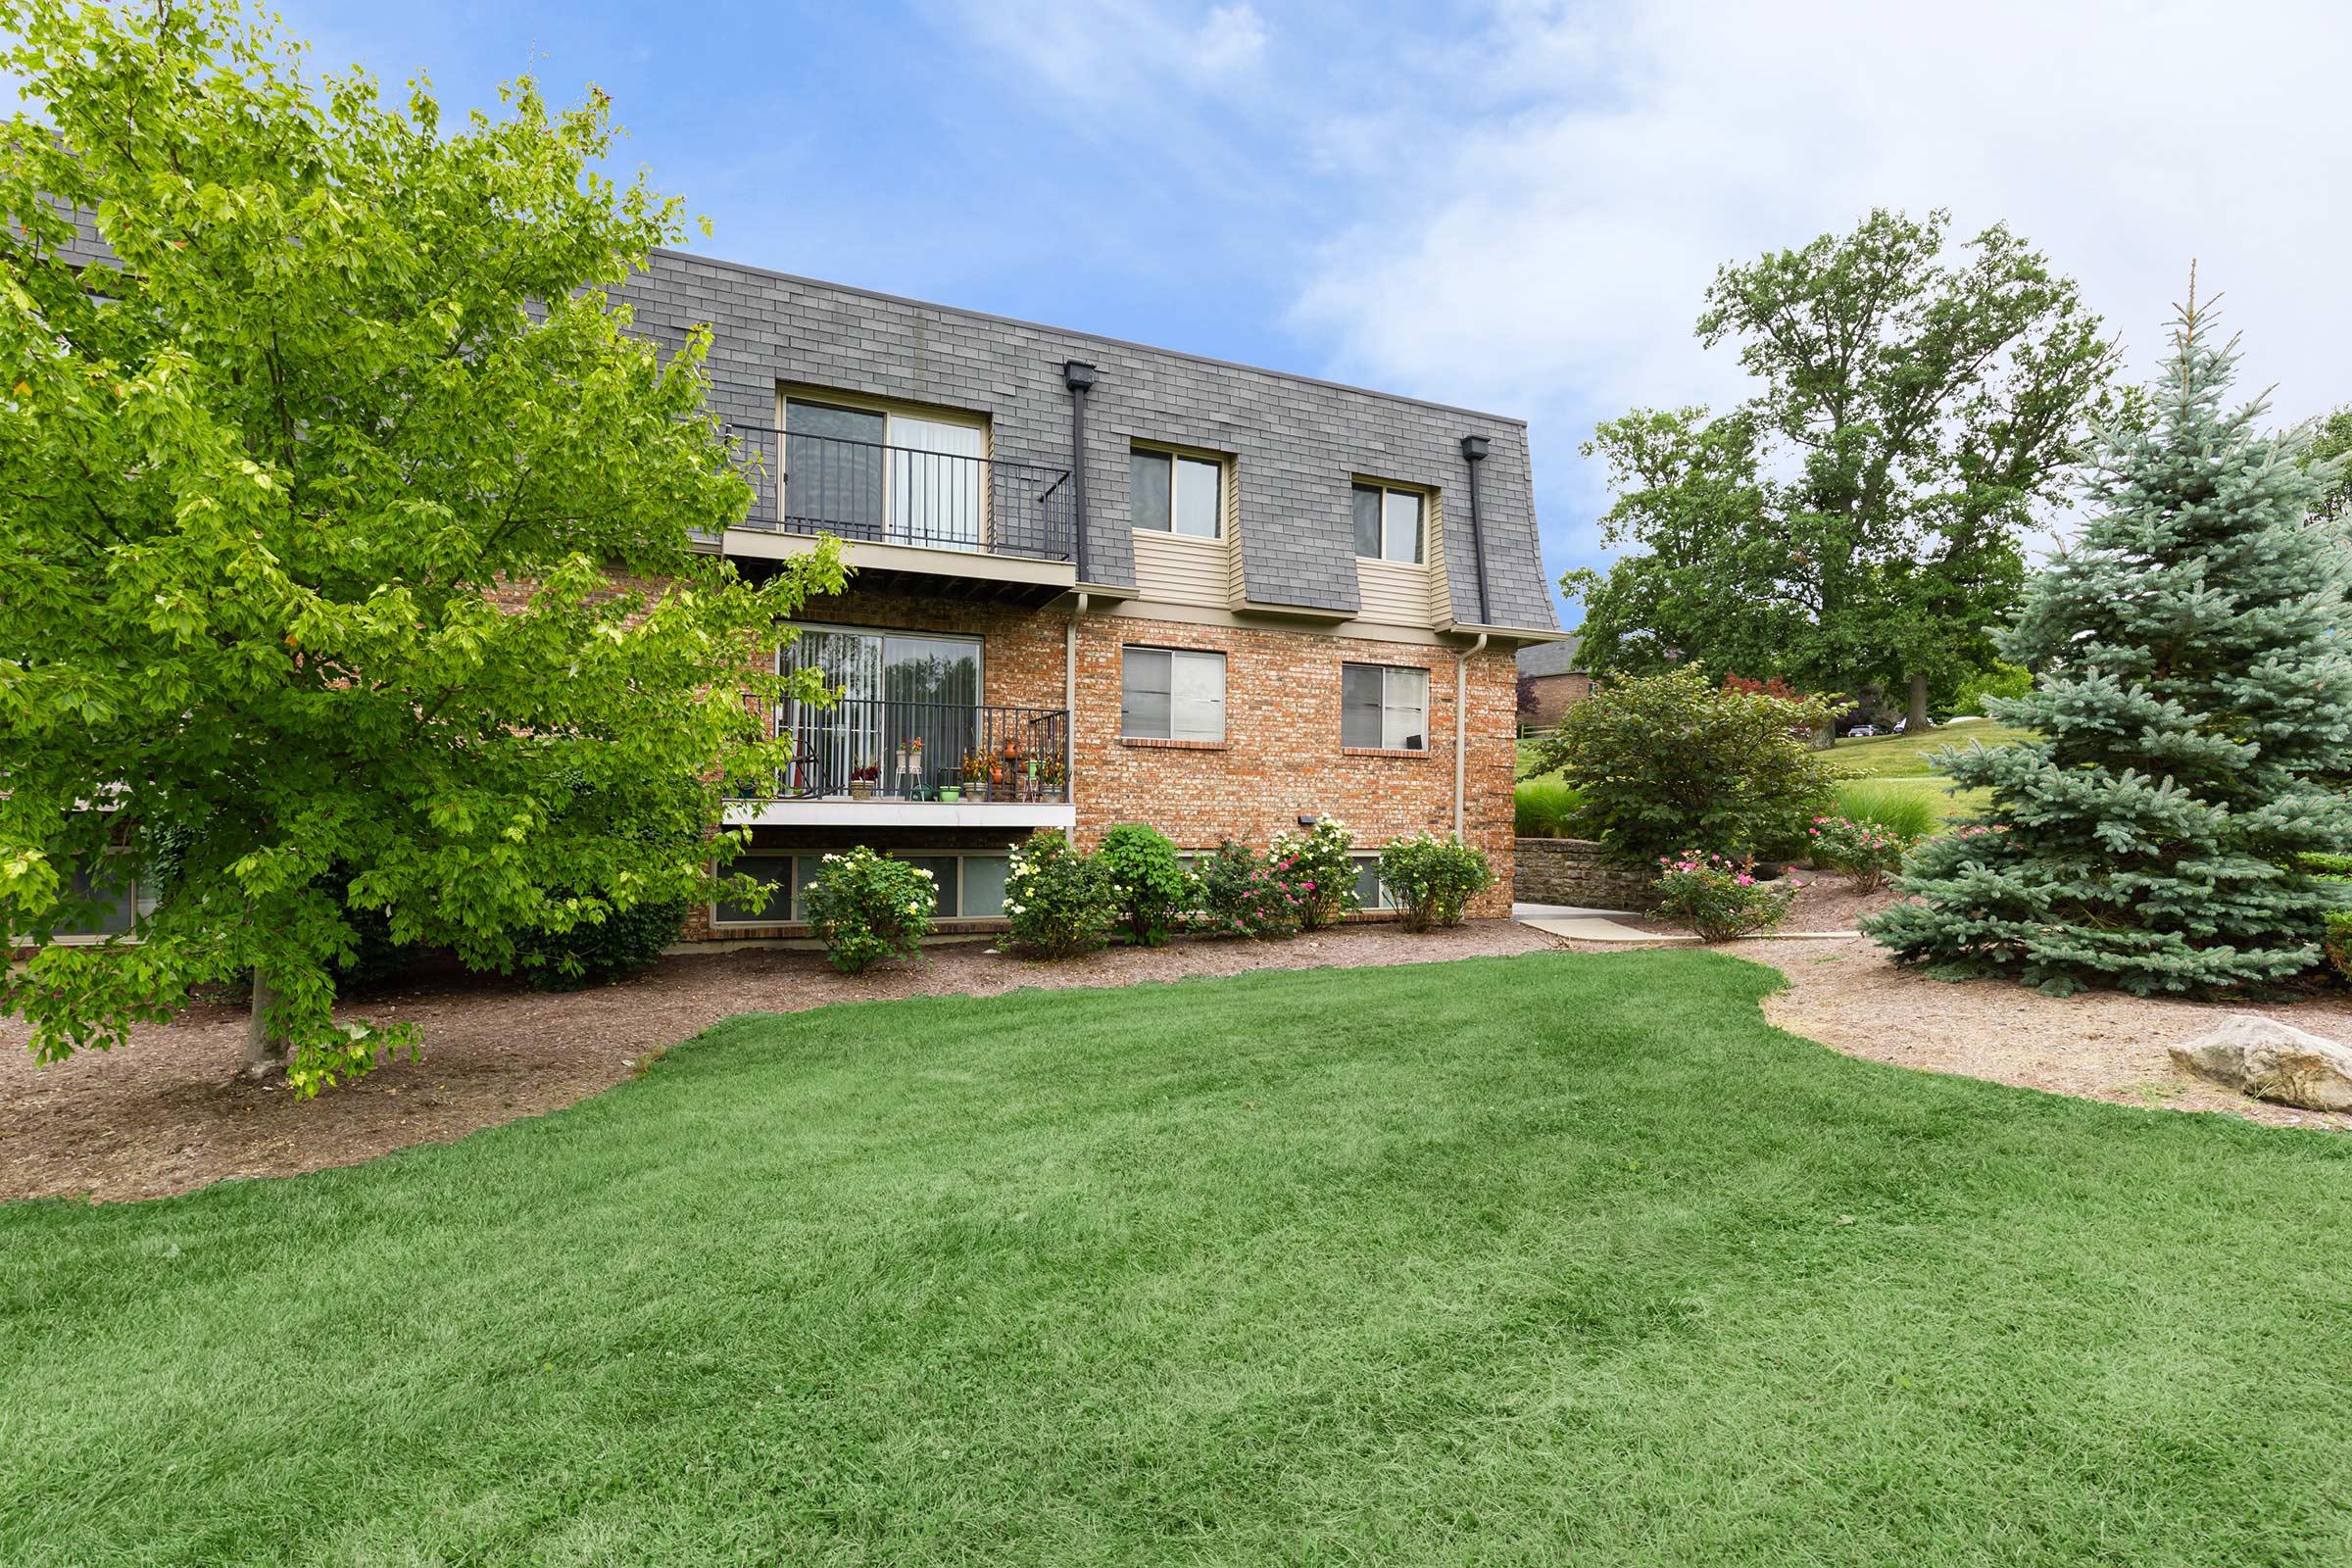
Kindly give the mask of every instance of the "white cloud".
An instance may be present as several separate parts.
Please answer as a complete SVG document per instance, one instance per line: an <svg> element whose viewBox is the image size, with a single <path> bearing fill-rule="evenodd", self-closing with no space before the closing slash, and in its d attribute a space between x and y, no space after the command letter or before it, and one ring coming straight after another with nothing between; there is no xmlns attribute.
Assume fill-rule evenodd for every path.
<svg viewBox="0 0 2352 1568"><path fill-rule="evenodd" d="M1265 51L1267 36L1264 24L1250 4L1217 6L1205 16L1187 57L1187 64L1198 79L1221 81L1256 66Z"/></svg>
<svg viewBox="0 0 2352 1568"><path fill-rule="evenodd" d="M2277 382L2279 415L2297 418L2352 398L2352 292L2341 280L2352 213L2332 198L2352 170L2352 138L2340 87L2352 53L2335 9L2319 4L1896 7L1831 0L1769 7L1673 0L1614 9L1506 5L1465 47L1444 53L1441 97L1476 107L1450 121L1420 109L1369 125L1357 105L1331 114L1317 146L1413 155L1365 187L1363 218L1298 286L1296 323L1330 343L1335 373L1532 416L1553 563L1589 552L1600 478L1573 451L1595 419L1634 406L1740 396L1731 351L1703 351L1690 334L1702 291L1717 265L1849 227L1870 206L1951 207L1959 234L2004 220L2074 276L2146 369L2193 257L2246 341L2246 390Z"/></svg>

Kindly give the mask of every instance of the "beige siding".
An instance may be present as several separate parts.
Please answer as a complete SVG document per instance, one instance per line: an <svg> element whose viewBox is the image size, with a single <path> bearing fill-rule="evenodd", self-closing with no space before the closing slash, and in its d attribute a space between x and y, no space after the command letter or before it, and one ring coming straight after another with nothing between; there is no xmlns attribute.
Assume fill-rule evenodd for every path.
<svg viewBox="0 0 2352 1568"><path fill-rule="evenodd" d="M1360 602L1360 615L1363 620L1421 628L1431 624L1431 569L1425 566L1359 558L1356 562Z"/></svg>
<svg viewBox="0 0 2352 1568"><path fill-rule="evenodd" d="M1428 600L1425 612L1427 619L1415 623L1439 627L1452 623L1451 601L1448 583L1443 497L1433 492L1427 500L1426 511L1428 539L1426 544Z"/></svg>
<svg viewBox="0 0 2352 1568"><path fill-rule="evenodd" d="M1137 594L1140 599L1174 604L1220 607L1227 605L1233 568L1229 540L1209 540L1141 529L1133 532Z"/></svg>

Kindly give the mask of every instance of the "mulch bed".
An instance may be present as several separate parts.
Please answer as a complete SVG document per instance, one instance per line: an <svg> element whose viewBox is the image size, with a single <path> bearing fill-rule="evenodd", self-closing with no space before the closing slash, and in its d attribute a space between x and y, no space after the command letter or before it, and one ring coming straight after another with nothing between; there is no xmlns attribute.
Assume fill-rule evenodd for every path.
<svg viewBox="0 0 2352 1568"><path fill-rule="evenodd" d="M2088 992L2061 1000L1998 979L1948 983L1895 964L1867 938L1779 942L1767 937L1721 946L1718 951L1781 968L1790 986L1763 1004L1767 1018L1777 1026L1854 1056L2135 1106L2232 1113L2267 1125L2352 1129L2352 1116L2309 1111L2249 1099L2176 1069L2168 1052L2235 1012L2261 1012L2326 1037L2352 1042L2352 998L2333 991L2273 999L2205 1003ZM1794 876L1803 884L1783 928L1791 932L1852 930L1858 918L1896 902L1889 890L1857 895L1842 877L1799 869ZM1640 945L1571 943L1578 952L1626 952ZM1642 920L1632 923L1668 934L1682 929Z"/></svg>
<svg viewBox="0 0 2352 1568"><path fill-rule="evenodd" d="M250 1085L239 1074L246 1010L240 1005L194 1003L168 1025L135 1029L124 1047L41 1067L27 1054L21 1020L0 1020L0 1200L59 1196L113 1200L180 1194L226 1178L285 1175L358 1162L406 1147L451 1141L481 1128L560 1109L622 1081L646 1055L740 1011L794 1011L845 1001L930 995L995 995L1024 987L1113 986L1266 969L1393 964L1539 951L1558 944L1527 927L1492 919L1417 936L1386 924L1353 925L1275 944L1199 940L1156 951L1116 949L1056 965L992 954L984 941L935 947L918 965L892 965L857 979L836 974L815 951L764 949L672 957L624 984L570 994L543 994L494 980L437 979L352 1000L347 1015L418 1024L425 1052L305 1102L279 1085Z"/></svg>

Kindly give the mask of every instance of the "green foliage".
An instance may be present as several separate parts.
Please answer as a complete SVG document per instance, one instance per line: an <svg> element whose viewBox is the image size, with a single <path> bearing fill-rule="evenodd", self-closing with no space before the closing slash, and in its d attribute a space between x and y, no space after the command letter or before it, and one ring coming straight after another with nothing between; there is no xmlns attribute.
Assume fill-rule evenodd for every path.
<svg viewBox="0 0 2352 1568"><path fill-rule="evenodd" d="M1119 824L1106 831L1094 853L1109 878L1119 917L1128 940L1134 945L1152 948L1165 946L1182 922L1190 901L1191 885L1173 843L1162 834L1145 824Z"/></svg>
<svg viewBox="0 0 2352 1568"><path fill-rule="evenodd" d="M1298 899L1298 923L1302 930L1312 931L1328 927L1359 907L1355 867L1351 855L1353 833L1338 818L1325 815L1306 830L1276 833L1269 856L1274 873L1288 880Z"/></svg>
<svg viewBox="0 0 2352 1568"><path fill-rule="evenodd" d="M786 686L763 658L808 592L843 583L830 547L756 589L688 544L742 517L750 493L706 407L705 333L661 352L629 334L604 290L685 231L678 202L602 175L613 134L605 98L552 111L528 79L504 91L502 112L448 124L421 83L392 107L364 73L306 77L299 50L223 2L126 7L0 0L1 64L36 103L0 132L0 344L11 391L0 411L0 718L9 779L0 799L0 924L39 942L74 911L59 871L118 833L138 854L175 830L190 844L176 894L129 943L48 949L0 983L0 1009L26 1017L34 1054L52 1060L167 1014L192 985L254 974L264 1044L292 1053L291 1081L310 1092L415 1034L332 1023L338 969L361 943L354 922L379 917L394 944L447 947L475 968L511 968L537 937L708 894L740 836L701 843L724 797L774 775L787 758L761 722ZM59 256L74 227L62 202L93 218L121 263L76 270ZM583 779L604 806L568 808Z"/></svg>
<svg viewBox="0 0 2352 1568"><path fill-rule="evenodd" d="M2346 653L2348 565L2341 529L2306 524L2320 478L2296 464L2297 442L2261 431L2262 406L2224 410L2236 352L2213 339L2211 311L2190 298L2163 380L2150 391L2156 418L2111 432L2083 538L2036 579L2002 655L2042 672L2030 696L1993 705L1996 715L2037 737L1998 749L1946 753L1941 765L1956 781L1991 792L1985 825L2004 831L1931 840L1915 854L1901 884L1915 899L1864 923L1898 957L1950 975L2002 974L2058 994L2095 984L2140 993L2203 993L2284 981L2317 963L2328 914L2346 906L2345 887L2315 874L2301 858L2352 843L2352 803L2330 785L2352 767L2352 654Z"/></svg>
<svg viewBox="0 0 2352 1568"><path fill-rule="evenodd" d="M1514 832L1516 836L1552 838L1573 836L1574 814L1586 804L1583 792L1559 777L1540 777L1521 780L1514 789Z"/></svg>
<svg viewBox="0 0 2352 1568"><path fill-rule="evenodd" d="M1985 715L1994 700L2018 700L2030 694L2034 677L2030 669L1994 660L1987 667L1971 671L1957 683L1948 710L1955 713L1980 716Z"/></svg>
<svg viewBox="0 0 2352 1568"><path fill-rule="evenodd" d="M1898 783L1859 780L1838 785L1831 815L1858 823L1870 824L1891 835L1907 846L1935 832L1940 823L1935 801Z"/></svg>
<svg viewBox="0 0 2352 1568"><path fill-rule="evenodd" d="M1692 842L1709 845L1738 858L1788 856L1801 848L1809 820L1825 811L1839 774L1801 738L1830 721L1835 710L1818 697L1792 702L1755 692L1723 689L1694 667L1599 683L1542 743L1544 770L1560 772L1583 798L1568 823L1580 835L1600 840L1626 864L1644 865Z"/></svg>
<svg viewBox="0 0 2352 1568"><path fill-rule="evenodd" d="M1272 941L1293 936L1299 930L1306 898L1299 879L1249 847L1227 839L1216 853L1195 867L1200 899L1195 926L1206 935Z"/></svg>
<svg viewBox="0 0 2352 1568"><path fill-rule="evenodd" d="M578 924L564 932L534 933L522 955L521 965L533 986L550 991L567 991L622 980L655 962L677 938L691 906L684 898L667 901L651 901L606 911L600 920Z"/></svg>
<svg viewBox="0 0 2352 1568"><path fill-rule="evenodd" d="M1602 521L1604 543L1627 551L1607 572L1571 571L1562 586L1584 602L1582 666L1596 671L1653 671L1692 661L1753 676L1782 675L1812 691L1945 680L1990 657L1983 627L2013 606L2024 573L2019 538L2036 511L2060 494L2089 414L2103 406L2118 354L2069 279L1999 224L1954 250L1941 210L1921 221L1876 210L1854 231L1718 270L1697 328L1708 347L1735 342L1758 393L1732 412L1638 410L1600 425L1585 453L1605 460L1617 497Z"/></svg>
<svg viewBox="0 0 2352 1568"><path fill-rule="evenodd" d="M1888 875L1900 869L1907 852L1918 835L1898 833L1880 823L1836 815L1818 817L1808 830L1808 857L1816 866L1845 874L1858 892L1875 892Z"/></svg>
<svg viewBox="0 0 2352 1568"><path fill-rule="evenodd" d="M931 934L938 900L932 873L859 846L846 853L823 855L818 875L804 895L808 921L816 936L825 943L831 963L845 973L859 974L881 961L917 955L924 939Z"/></svg>
<svg viewBox="0 0 2352 1568"><path fill-rule="evenodd" d="M1493 870L1483 852L1449 836L1444 840L1426 832L1389 843L1380 854L1380 876L1384 889L1402 911L1402 924L1407 930L1423 931L1459 925L1468 902L1494 885Z"/></svg>
<svg viewBox="0 0 2352 1568"><path fill-rule="evenodd" d="M1659 874L1653 890L1658 902L1652 913L1660 919L1687 927L1706 942L1721 942L1779 925L1795 898L1793 888L1760 882L1747 865L1715 853L1687 850L1659 858Z"/></svg>
<svg viewBox="0 0 2352 1568"><path fill-rule="evenodd" d="M1036 831L1009 858L1005 910L1013 944L1046 958L1057 961L1103 947L1122 909L1111 871L1102 859L1079 853L1062 830Z"/></svg>
<svg viewBox="0 0 2352 1568"><path fill-rule="evenodd" d="M2352 516L2352 406L2335 410L2319 422L2298 462L2313 474L2321 487L2308 506L2311 516L2333 524Z"/></svg>

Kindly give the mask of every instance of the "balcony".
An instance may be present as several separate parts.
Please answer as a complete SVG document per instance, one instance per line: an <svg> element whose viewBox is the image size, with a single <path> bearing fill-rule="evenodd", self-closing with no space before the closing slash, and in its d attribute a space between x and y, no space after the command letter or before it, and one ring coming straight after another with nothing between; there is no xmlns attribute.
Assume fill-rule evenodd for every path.
<svg viewBox="0 0 2352 1568"><path fill-rule="evenodd" d="M736 802L726 813L730 825L892 825L947 827L1068 827L1075 821L1066 773L1068 715L1063 710L848 698L824 707L801 705L780 725L794 742L794 759L771 798Z"/></svg>
<svg viewBox="0 0 2352 1568"><path fill-rule="evenodd" d="M728 556L773 557L797 554L820 533L840 538L866 590L1042 604L1076 583L1076 493L1068 470L988 457L732 423L727 432L756 496L746 519L724 542Z"/></svg>

